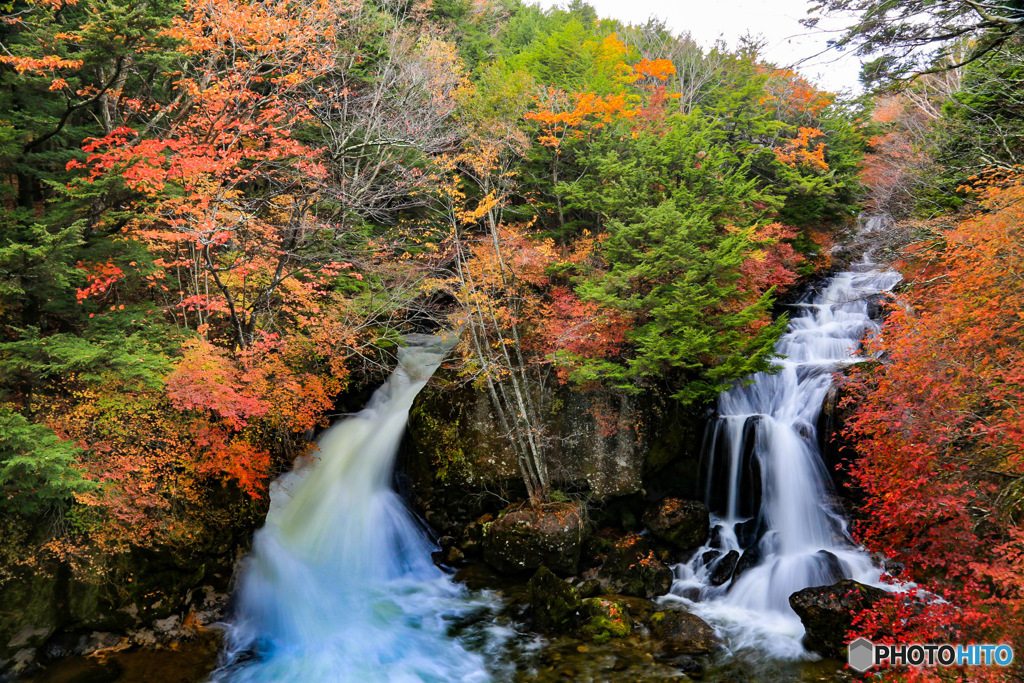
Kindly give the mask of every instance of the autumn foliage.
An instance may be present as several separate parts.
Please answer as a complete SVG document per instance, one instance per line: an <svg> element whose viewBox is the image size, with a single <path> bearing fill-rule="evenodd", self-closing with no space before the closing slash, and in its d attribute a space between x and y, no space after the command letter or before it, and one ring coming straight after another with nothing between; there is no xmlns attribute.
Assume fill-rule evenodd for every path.
<svg viewBox="0 0 1024 683"><path fill-rule="evenodd" d="M1024 482L1024 348L1021 343L1024 284L1019 276L1024 263L1024 175L1016 171L977 178L972 189L978 203L971 213L956 218L951 225L929 224L924 238L908 248L902 266L911 285L892 307L881 335L870 342L871 348L886 355L879 365L857 370L852 377L858 403L847 429L861 455L850 471L867 497L857 536L868 546L906 565L907 577L945 600L922 607L894 597L860 620L856 629L879 642L889 638L904 642L1011 642L1019 649L1024 637L1023 528ZM914 674L926 678L933 673L921 670Z"/></svg>

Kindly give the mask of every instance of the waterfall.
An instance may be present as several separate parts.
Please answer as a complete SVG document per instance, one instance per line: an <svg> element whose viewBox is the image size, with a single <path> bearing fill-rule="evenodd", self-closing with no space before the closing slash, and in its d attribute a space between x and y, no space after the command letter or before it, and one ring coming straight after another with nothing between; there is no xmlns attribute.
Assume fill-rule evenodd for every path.
<svg viewBox="0 0 1024 683"><path fill-rule="evenodd" d="M406 339L412 345L400 350L398 367L361 412L336 423L320 438L317 452L271 485L271 507L264 527L255 535L252 553L244 563L237 588L235 617L229 626L226 662L211 676L214 681L263 681L316 683L320 681L481 681L490 679L481 656L466 649L460 641L448 635L449 620L473 608L473 598L431 563L432 541L389 484L395 457L413 401L450 348L450 341L418 334Z"/></svg>
<svg viewBox="0 0 1024 683"><path fill-rule="evenodd" d="M863 360L859 346L866 333L879 329L869 316L869 306L900 281L899 273L876 266L869 251L859 263L829 279L822 288L810 291L793 308L790 325L775 347L777 373L759 373L720 394L717 419L709 424L704 453L705 493L712 516L713 536L690 562L675 567L676 578L670 597L687 602L694 611L716 624L735 648L752 648L784 659L805 655L799 641L804 629L787 602L791 594L806 587L832 584L845 577L876 584L881 571L851 540L843 514L834 506L830 473L823 462L818 441L817 424L836 369ZM861 234L878 229L882 216L868 220Z"/></svg>

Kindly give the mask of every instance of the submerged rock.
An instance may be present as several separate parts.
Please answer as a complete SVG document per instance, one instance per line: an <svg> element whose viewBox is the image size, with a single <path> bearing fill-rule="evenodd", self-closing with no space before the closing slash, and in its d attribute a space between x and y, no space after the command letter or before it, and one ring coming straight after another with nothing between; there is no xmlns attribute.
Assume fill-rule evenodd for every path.
<svg viewBox="0 0 1024 683"><path fill-rule="evenodd" d="M710 521L708 509L703 503L675 498L666 498L644 513L643 522L654 535L679 549L686 550L699 547L707 541L710 531Z"/></svg>
<svg viewBox="0 0 1024 683"><path fill-rule="evenodd" d="M710 654L721 647L721 642L710 625L699 617L683 610L674 609L654 613L650 618L650 630L655 653L661 656L697 655Z"/></svg>
<svg viewBox="0 0 1024 683"><path fill-rule="evenodd" d="M674 576L671 569L658 559L646 539L636 534L631 534L612 544L607 551L606 558L598 571L598 578L614 592L644 598L650 598L666 594L671 586Z"/></svg>
<svg viewBox="0 0 1024 683"><path fill-rule="evenodd" d="M844 580L832 585L807 588L792 594L789 599L790 604L802 621L806 632L803 642L807 649L826 657L846 659L846 635L851 627L854 616L872 605L886 595L886 591L851 580Z"/></svg>
<svg viewBox="0 0 1024 683"><path fill-rule="evenodd" d="M528 585L534 617L539 625L545 628L564 630L573 626L577 619L577 613L581 605L581 600L577 591L572 585L558 577L546 567L542 566L529 581Z"/></svg>
<svg viewBox="0 0 1024 683"><path fill-rule="evenodd" d="M553 503L535 507L525 507L511 511L487 525L483 540L484 560L499 572L514 573L537 569L543 565L558 574L571 575L577 572L584 533L583 515L578 505L566 503Z"/></svg>

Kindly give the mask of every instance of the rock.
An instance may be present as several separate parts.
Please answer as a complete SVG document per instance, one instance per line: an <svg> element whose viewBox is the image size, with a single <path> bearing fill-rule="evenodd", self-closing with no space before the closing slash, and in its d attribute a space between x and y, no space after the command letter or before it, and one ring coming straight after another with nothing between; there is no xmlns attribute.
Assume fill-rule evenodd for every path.
<svg viewBox="0 0 1024 683"><path fill-rule="evenodd" d="M650 598L666 594L671 587L674 577L671 569L662 562L658 560L646 539L636 534L631 534L613 543L609 549L605 560L598 572L598 578L609 586L613 592L644 598Z"/></svg>
<svg viewBox="0 0 1024 683"><path fill-rule="evenodd" d="M525 507L509 512L488 525L484 535L484 557L487 563L500 572L513 573L537 569L542 566L548 567L553 572L565 575L573 575L577 572L584 533L583 517L578 505L567 503L553 503L535 507Z"/></svg>
<svg viewBox="0 0 1024 683"><path fill-rule="evenodd" d="M792 594L789 599L790 604L805 626L804 647L823 656L839 659L846 659L846 635L851 627L854 616L872 605L887 594L885 591L850 580L844 580L832 585L807 588Z"/></svg>
<svg viewBox="0 0 1024 683"><path fill-rule="evenodd" d="M746 549L741 556L738 561L733 572L732 578L734 582L745 572L759 563L761 558L760 544L755 544Z"/></svg>
<svg viewBox="0 0 1024 683"><path fill-rule="evenodd" d="M723 585L731 579L740 556L737 550L732 550L716 562L711 571L710 578L710 583L715 586Z"/></svg>
<svg viewBox="0 0 1024 683"><path fill-rule="evenodd" d="M700 655L709 654L721 647L721 642L710 625L700 618L683 610L674 609L652 614L650 621L650 631L654 644L654 650L659 656Z"/></svg>
<svg viewBox="0 0 1024 683"><path fill-rule="evenodd" d="M589 579L586 579L577 584L576 589L581 599L589 598L599 595L603 592L603 588L599 580L593 578Z"/></svg>
<svg viewBox="0 0 1024 683"><path fill-rule="evenodd" d="M667 498L645 512L643 521L653 535L682 550L697 548L707 541L710 531L710 522L708 509L703 503L675 498Z"/></svg>
<svg viewBox="0 0 1024 683"><path fill-rule="evenodd" d="M539 625L547 629L565 630L571 628L576 623L577 613L581 606L581 600L576 589L571 585L558 577L548 569L542 565L527 584L531 599L531 604L534 616Z"/></svg>
<svg viewBox="0 0 1024 683"><path fill-rule="evenodd" d="M886 572L891 576L896 577L902 574L905 570L905 565L894 560L886 560L883 565Z"/></svg>
<svg viewBox="0 0 1024 683"><path fill-rule="evenodd" d="M701 562L706 566L710 566L717 558L721 556L721 551L716 549L712 549L704 552L701 557Z"/></svg>
<svg viewBox="0 0 1024 683"><path fill-rule="evenodd" d="M610 598L589 598L582 601L581 614L584 620L583 633L592 638L597 643L604 643L614 637L626 637L633 631L633 621L625 605Z"/></svg>
<svg viewBox="0 0 1024 683"><path fill-rule="evenodd" d="M444 564L451 566L459 564L464 561L465 555L461 549L452 545L444 551L442 557Z"/></svg>
<svg viewBox="0 0 1024 683"><path fill-rule="evenodd" d="M735 530L737 540L741 547L745 549L750 547L756 544L764 534L764 528L759 517L756 517L740 523L736 525Z"/></svg>

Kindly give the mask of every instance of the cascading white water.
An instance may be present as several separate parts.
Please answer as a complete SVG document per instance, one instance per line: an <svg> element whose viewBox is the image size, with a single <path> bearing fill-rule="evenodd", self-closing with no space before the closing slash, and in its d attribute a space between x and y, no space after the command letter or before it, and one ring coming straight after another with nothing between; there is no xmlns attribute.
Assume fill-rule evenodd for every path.
<svg viewBox="0 0 1024 683"><path fill-rule="evenodd" d="M881 570L851 541L843 515L833 507L830 476L823 462L817 440L817 422L836 369L863 359L858 349L865 334L878 328L869 315L869 306L901 280L897 272L875 266L868 253L861 262L830 279L821 291L810 293L796 306L788 329L776 345L778 373L753 375L749 382L733 387L719 396L718 417L709 427L704 457L707 502L712 511L713 537L689 563L678 565L671 595L690 604L692 610L719 626L734 648L752 648L784 659L805 655L800 642L804 627L788 603L790 594L810 586L829 585L845 577L877 584ZM878 229L882 216L868 220L861 234Z"/></svg>
<svg viewBox="0 0 1024 683"><path fill-rule="evenodd" d="M227 662L211 676L214 681L262 681L316 683L392 681L489 681L483 659L448 634L449 619L479 607L483 598L471 596L431 563L432 542L388 483L412 402L437 367L450 345L443 339L419 335L406 339L413 345L399 351L399 366L361 412L332 426L320 439L318 453L271 485L271 507L264 527L258 532L240 578L235 617L229 629Z"/></svg>

